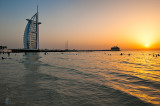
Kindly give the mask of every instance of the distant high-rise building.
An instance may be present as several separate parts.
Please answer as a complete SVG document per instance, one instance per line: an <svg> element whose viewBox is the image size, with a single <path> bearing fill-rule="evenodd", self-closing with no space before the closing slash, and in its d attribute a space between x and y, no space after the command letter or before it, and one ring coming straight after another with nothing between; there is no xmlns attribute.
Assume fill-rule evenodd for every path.
<svg viewBox="0 0 160 106"><path fill-rule="evenodd" d="M38 5L37 7L37 13L34 15L33 15L31 19L26 19L28 22L25 29L24 34L23 43L24 41L24 49L39 49L39 24L41 24L41 22L38 22Z"/></svg>

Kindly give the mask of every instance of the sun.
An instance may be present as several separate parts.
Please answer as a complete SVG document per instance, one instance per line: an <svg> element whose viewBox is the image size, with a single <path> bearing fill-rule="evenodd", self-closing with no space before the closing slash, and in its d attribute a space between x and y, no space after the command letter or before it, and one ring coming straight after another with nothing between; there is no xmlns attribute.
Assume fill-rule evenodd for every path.
<svg viewBox="0 0 160 106"><path fill-rule="evenodd" d="M149 44L145 44L145 46L147 49L150 45Z"/></svg>

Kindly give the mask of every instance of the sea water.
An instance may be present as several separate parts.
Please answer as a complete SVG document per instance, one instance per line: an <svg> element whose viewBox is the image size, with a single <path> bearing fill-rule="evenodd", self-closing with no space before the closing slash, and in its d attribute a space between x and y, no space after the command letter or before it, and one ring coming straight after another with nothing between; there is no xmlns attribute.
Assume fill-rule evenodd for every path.
<svg viewBox="0 0 160 106"><path fill-rule="evenodd" d="M23 106L111 106L111 105L115 106L134 105L132 106L153 105L160 105L160 56L154 55L160 53L160 51L122 51L114 52L108 51L102 52L68 52L60 53L62 52L42 53L11 53L9 57L7 54L0 54L0 57L3 57L7 59L0 59L0 105ZM120 55L120 53L124 53L124 55Z"/></svg>

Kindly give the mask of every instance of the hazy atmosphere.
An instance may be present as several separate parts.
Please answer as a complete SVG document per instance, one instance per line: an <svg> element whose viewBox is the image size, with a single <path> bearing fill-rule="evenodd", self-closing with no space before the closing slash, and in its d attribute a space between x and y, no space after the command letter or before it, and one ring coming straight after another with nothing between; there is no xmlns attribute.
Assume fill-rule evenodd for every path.
<svg viewBox="0 0 160 106"><path fill-rule="evenodd" d="M8 46L8 48L23 48L23 37L25 28L27 23L26 19L30 19L36 12L36 6L39 5L39 21L43 23L40 26L40 49L48 48L49 49L64 49L65 43L68 39L69 49L110 49L110 47L117 45L123 49L154 49L159 48L158 45L160 45L160 5L159 7L160 1L158 0L0 0L0 44Z"/></svg>
<svg viewBox="0 0 160 106"><path fill-rule="evenodd" d="M160 106L160 0L0 0L0 106Z"/></svg>

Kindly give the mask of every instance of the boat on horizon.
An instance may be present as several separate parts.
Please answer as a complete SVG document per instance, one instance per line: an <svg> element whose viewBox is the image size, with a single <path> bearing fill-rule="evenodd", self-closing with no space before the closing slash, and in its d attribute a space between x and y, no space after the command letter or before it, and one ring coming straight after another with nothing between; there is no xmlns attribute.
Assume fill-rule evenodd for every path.
<svg viewBox="0 0 160 106"><path fill-rule="evenodd" d="M120 51L120 48L117 46L113 46L115 47L111 47L111 51Z"/></svg>

